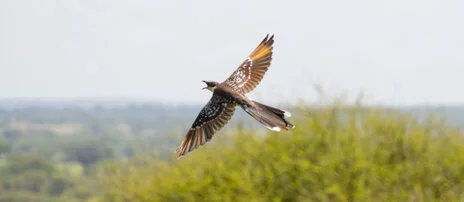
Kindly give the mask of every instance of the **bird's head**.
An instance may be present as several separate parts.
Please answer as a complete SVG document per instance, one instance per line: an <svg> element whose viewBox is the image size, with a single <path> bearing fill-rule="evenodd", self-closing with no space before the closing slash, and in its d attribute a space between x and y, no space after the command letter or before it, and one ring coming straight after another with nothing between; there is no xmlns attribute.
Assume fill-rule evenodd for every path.
<svg viewBox="0 0 464 202"><path fill-rule="evenodd" d="M212 92L213 92L213 91L218 84L218 82L212 81L207 81L203 80L202 82L204 82L207 86L202 89L206 89Z"/></svg>

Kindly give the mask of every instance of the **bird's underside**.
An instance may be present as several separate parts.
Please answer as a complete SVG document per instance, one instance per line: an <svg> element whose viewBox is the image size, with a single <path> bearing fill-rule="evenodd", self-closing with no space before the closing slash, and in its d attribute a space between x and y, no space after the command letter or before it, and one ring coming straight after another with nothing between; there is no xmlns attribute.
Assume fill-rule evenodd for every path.
<svg viewBox="0 0 464 202"><path fill-rule="evenodd" d="M213 91L213 95L209 101L202 109L190 128L181 144L177 149L177 153L179 157L184 155L211 140L215 133L221 129L230 120L234 113L236 106L240 106L243 109L250 115L266 127L275 131L286 130L295 127L284 118L290 117L290 113L283 110L265 105L247 98L245 94L253 90L260 82L271 64L274 39L273 34L270 38L268 34L264 39L252 52L244 62L222 83L204 81L207 85L207 89Z"/></svg>

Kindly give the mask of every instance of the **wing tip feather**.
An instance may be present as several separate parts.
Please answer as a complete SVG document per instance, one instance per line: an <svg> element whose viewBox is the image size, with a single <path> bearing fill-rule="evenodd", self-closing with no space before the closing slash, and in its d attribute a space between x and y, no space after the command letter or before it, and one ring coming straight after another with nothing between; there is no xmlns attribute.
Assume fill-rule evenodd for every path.
<svg viewBox="0 0 464 202"><path fill-rule="evenodd" d="M274 39L274 34L270 35L270 38L268 33L263 40L261 42L249 56L249 58L253 61L254 61L258 60L267 55L272 54Z"/></svg>
<svg viewBox="0 0 464 202"><path fill-rule="evenodd" d="M179 147L176 149L177 159L181 158L189 153L205 144L213 138L215 132L221 129L230 120L234 113L236 105L234 104L228 104L221 112L219 116L214 119L210 122L206 122L202 125L190 128Z"/></svg>

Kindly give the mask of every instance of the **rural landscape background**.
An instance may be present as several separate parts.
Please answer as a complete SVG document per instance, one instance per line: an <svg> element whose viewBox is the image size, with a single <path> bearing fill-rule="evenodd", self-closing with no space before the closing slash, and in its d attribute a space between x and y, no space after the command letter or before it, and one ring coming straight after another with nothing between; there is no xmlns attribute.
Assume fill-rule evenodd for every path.
<svg viewBox="0 0 464 202"><path fill-rule="evenodd" d="M409 202L436 201L464 201L464 78L464 0L395 0L379 1L309 0L299 1L273 0L197 1L161 0L58 0L36 1L0 0L0 202L123 202L182 201L317 201L405 201ZM260 84L247 96L262 103L287 109L293 115L289 120L296 125L295 129L278 133L267 130L238 108L230 123L217 133L212 141L179 159L175 155L175 150L201 109L211 97L201 80L225 81L267 34L274 34L272 64Z"/></svg>
<svg viewBox="0 0 464 202"><path fill-rule="evenodd" d="M292 131L277 133L263 129L256 122L239 110L231 122L211 142L178 160L174 152L186 130L202 106L170 106L153 103L94 101L81 101L77 102L25 101L1 100L0 108L0 201L209 201L425 201L462 201L464 196L464 139L459 128L464 125L464 106L429 106L396 108L378 107L365 107L358 102L342 102L335 99L321 107L313 107L322 103L311 105L285 106L293 112L293 120L297 127Z"/></svg>

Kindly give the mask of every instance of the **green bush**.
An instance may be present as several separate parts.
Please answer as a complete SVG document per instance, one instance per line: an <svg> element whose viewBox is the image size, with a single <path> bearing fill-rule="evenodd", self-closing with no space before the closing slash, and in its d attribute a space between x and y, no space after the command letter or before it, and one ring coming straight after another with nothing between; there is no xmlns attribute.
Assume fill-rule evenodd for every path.
<svg viewBox="0 0 464 202"><path fill-rule="evenodd" d="M299 108L293 110L296 129L286 132L277 133L269 131L265 136L258 136L255 132L239 130L232 134L219 133L211 142L184 157L178 159L173 155L169 161L150 157L138 157L122 162L108 163L100 176L105 189L98 201L288 201L464 201L464 138L459 130L447 126L438 119L431 117L420 123L409 115L397 113L393 110L371 109L354 106L335 106L321 109Z"/></svg>

